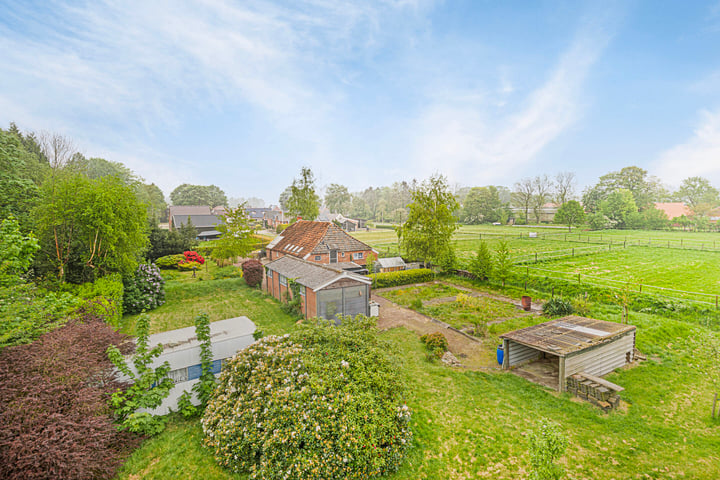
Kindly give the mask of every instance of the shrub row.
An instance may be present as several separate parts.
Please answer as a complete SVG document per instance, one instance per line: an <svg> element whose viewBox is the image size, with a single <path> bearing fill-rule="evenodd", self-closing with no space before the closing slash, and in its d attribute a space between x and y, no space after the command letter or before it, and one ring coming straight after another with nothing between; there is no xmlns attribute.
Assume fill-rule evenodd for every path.
<svg viewBox="0 0 720 480"><path fill-rule="evenodd" d="M434 279L434 272L429 269L413 269L409 270L372 274L371 277L374 281L375 288L382 288L430 281Z"/></svg>
<svg viewBox="0 0 720 480"><path fill-rule="evenodd" d="M103 317L112 325L118 326L123 314L124 287L121 275L116 273L101 278L92 283L86 283L81 285L77 288L76 295L81 298L87 300L92 300L93 309L96 314Z"/></svg>
<svg viewBox="0 0 720 480"><path fill-rule="evenodd" d="M110 393L121 386L112 377L112 365L104 352L109 344L123 344L124 336L114 331L103 319L88 312L94 308L81 309L80 317L46 334L31 344L9 347L0 352L0 479L92 479L112 478L123 459L138 445L139 437L116 430L107 400Z"/></svg>

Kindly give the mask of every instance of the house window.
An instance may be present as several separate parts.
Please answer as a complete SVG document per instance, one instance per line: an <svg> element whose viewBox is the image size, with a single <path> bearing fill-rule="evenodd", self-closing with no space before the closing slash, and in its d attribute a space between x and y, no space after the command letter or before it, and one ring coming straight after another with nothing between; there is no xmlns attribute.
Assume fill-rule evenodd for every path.
<svg viewBox="0 0 720 480"><path fill-rule="evenodd" d="M306 287L303 287L299 289L299 294L304 297L305 295L305 293Z"/></svg>
<svg viewBox="0 0 720 480"><path fill-rule="evenodd" d="M273 278L273 271L269 269L267 271L267 277L269 278Z"/></svg>
<svg viewBox="0 0 720 480"><path fill-rule="evenodd" d="M363 259L363 252L356 252L358 253L353 253L353 260Z"/></svg>
<svg viewBox="0 0 720 480"><path fill-rule="evenodd" d="M285 286L287 286L287 278L285 276L281 275L280 275L279 279L280 285Z"/></svg>
<svg viewBox="0 0 720 480"><path fill-rule="evenodd" d="M321 261L322 259L323 258L319 255L317 255L314 257L315 261Z"/></svg>
<svg viewBox="0 0 720 480"><path fill-rule="evenodd" d="M344 257L345 256L345 252L341 252L341 257Z"/></svg>

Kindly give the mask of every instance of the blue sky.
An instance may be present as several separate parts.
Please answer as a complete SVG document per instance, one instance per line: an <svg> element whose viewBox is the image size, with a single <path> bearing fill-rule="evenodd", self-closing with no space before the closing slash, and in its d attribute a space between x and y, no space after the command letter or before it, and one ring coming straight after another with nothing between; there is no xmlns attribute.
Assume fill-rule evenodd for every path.
<svg viewBox="0 0 720 480"><path fill-rule="evenodd" d="M346 184L351 191L442 173L454 184L473 186L496 184L509 186L526 175L576 171L579 187L595 183L599 175L630 165L640 165L672 188L687 176L703 175L720 187L720 2L655 1L599 2L562 1L298 0L287 2L255 1L92 1L84 2L1 2L0 16L0 125L15 121L22 129L55 131L73 138L84 154L122 162L149 181L160 185L167 194L180 183L217 184L230 196L257 196L273 203L305 164L313 168L320 188L332 183Z"/></svg>

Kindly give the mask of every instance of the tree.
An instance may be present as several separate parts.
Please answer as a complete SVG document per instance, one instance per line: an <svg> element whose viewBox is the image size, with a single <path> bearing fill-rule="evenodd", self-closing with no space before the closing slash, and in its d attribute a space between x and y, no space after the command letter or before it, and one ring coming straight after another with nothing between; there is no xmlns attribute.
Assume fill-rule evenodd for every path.
<svg viewBox="0 0 720 480"><path fill-rule="evenodd" d="M560 172L555 176L554 189L554 199L555 203L562 205L571 200L575 195L576 176L574 172Z"/></svg>
<svg viewBox="0 0 720 480"><path fill-rule="evenodd" d="M477 253L470 266L470 271L480 280L486 280L492 276L493 268L493 259L489 249L485 241L481 241Z"/></svg>
<svg viewBox="0 0 720 480"><path fill-rule="evenodd" d="M0 218L5 218L12 214L16 217L22 227L29 227L31 220L30 213L39 196L39 189L33 178L32 166L37 164L37 160L25 150L20 137L13 133L0 129Z"/></svg>
<svg viewBox="0 0 720 480"><path fill-rule="evenodd" d="M450 191L445 177L436 173L414 190L408 219L398 230L402 248L408 256L448 267L453 265L455 258L451 240L453 234L458 227L456 220L453 214L459 205Z"/></svg>
<svg viewBox="0 0 720 480"><path fill-rule="evenodd" d="M191 227L193 236L189 239L181 234L182 227L171 231L159 228L158 223L149 218L148 223L148 235L149 247L145 257L152 262L163 256L178 254L192 249L195 242L195 228Z"/></svg>
<svg viewBox="0 0 720 480"><path fill-rule="evenodd" d="M552 183L546 174L541 176L537 176L532 180L534 189L534 194L532 198L532 204L535 217L537 223L540 223L540 218L541 210L548 201L550 197L550 192L552 185Z"/></svg>
<svg viewBox="0 0 720 480"><path fill-rule="evenodd" d="M162 221L167 219L167 204L165 201L164 195L161 189L153 183L149 184L139 183L136 188L138 197L141 203L146 204L147 210L148 218L156 221Z"/></svg>
<svg viewBox="0 0 720 480"><path fill-rule="evenodd" d="M509 254L511 254L508 243L503 239L498 242L495 251L495 260L492 272L502 283L503 287L505 287L506 280L510 277L513 264Z"/></svg>
<svg viewBox="0 0 720 480"><path fill-rule="evenodd" d="M627 189L620 189L610 194L601 204L600 209L603 215L607 217L612 221L615 222L617 227L626 229L628 220L631 214L638 212L632 192Z"/></svg>
<svg viewBox="0 0 720 480"><path fill-rule="evenodd" d="M292 194L292 188L293 187L289 186L285 188L285 190L280 194L279 198L279 202L280 206L283 211L288 211L288 201L290 197Z"/></svg>
<svg viewBox="0 0 720 480"><path fill-rule="evenodd" d="M584 191L583 198L583 204L588 211L594 213L600 209L600 205L609 195L618 190L623 189L630 191L637 207L641 210L650 207L653 202L664 196L664 188L657 177L647 177L647 171L635 166L622 168L619 172L611 172L600 177L599 182L594 186Z"/></svg>
<svg viewBox="0 0 720 480"><path fill-rule="evenodd" d="M222 206L226 206L228 202L224 191L214 185L204 186L200 185L182 184L173 190L170 195L171 205L207 205L211 207Z"/></svg>
<svg viewBox="0 0 720 480"><path fill-rule="evenodd" d="M128 274L134 270L145 248L147 240L145 229L147 218L144 206L139 203L133 189L116 177L110 176L93 180L69 171L59 171L53 180L43 185L41 199L36 211L40 243L44 257L56 271L60 280L79 283L97 278L109 272Z"/></svg>
<svg viewBox="0 0 720 480"><path fill-rule="evenodd" d="M315 182L313 173L309 167L302 167L300 178L294 179L291 187L291 194L287 202L288 212L292 215L296 215L307 220L315 220L319 213L320 199L315 190Z"/></svg>
<svg viewBox="0 0 720 480"><path fill-rule="evenodd" d="M338 213L347 213L350 206L351 200L350 194L345 186L333 183L327 187L324 202L325 200L325 205L331 212Z"/></svg>
<svg viewBox="0 0 720 480"><path fill-rule="evenodd" d="M565 474L563 466L555 463L564 453L568 445L568 441L562 432L560 426L543 419L537 429L529 433L530 449L530 455L531 473L529 478L532 480L554 480L564 478Z"/></svg>
<svg viewBox="0 0 720 480"><path fill-rule="evenodd" d="M20 230L20 227L17 221L12 215L0 222L0 286L12 284L20 282L20 275L26 272L32 263L34 255L40 247L36 238L32 235L23 235Z"/></svg>
<svg viewBox="0 0 720 480"><path fill-rule="evenodd" d="M488 223L500 221L502 206L497 187L493 186L486 187L476 187L472 188L466 197L463 208L463 219L465 223L475 224L476 223Z"/></svg>
<svg viewBox="0 0 720 480"><path fill-rule="evenodd" d="M532 204L535 192L535 185L532 179L528 178L525 178L520 181L515 183L512 195L513 204L518 207L523 209L526 223L528 222L529 216L529 211Z"/></svg>
<svg viewBox="0 0 720 480"><path fill-rule="evenodd" d="M585 216L583 208L577 200L571 200L562 204L562 205L558 210L555 216L555 222L567 225L570 232L573 225L578 225L584 222Z"/></svg>
<svg viewBox="0 0 720 480"><path fill-rule="evenodd" d="M718 190L713 187L708 180L702 177L696 176L684 179L675 196L679 200L684 202L690 206L694 213L698 214L698 209L702 209L703 204L711 205L710 209L718 205L719 195Z"/></svg>
<svg viewBox="0 0 720 480"><path fill-rule="evenodd" d="M216 245L212 253L214 259L223 260L238 257L246 257L252 250L255 243L253 236L253 230L249 223L249 219L245 211L246 206L243 204L235 208L231 209L223 216L224 222L217 226L217 230L221 232L222 236L216 241Z"/></svg>

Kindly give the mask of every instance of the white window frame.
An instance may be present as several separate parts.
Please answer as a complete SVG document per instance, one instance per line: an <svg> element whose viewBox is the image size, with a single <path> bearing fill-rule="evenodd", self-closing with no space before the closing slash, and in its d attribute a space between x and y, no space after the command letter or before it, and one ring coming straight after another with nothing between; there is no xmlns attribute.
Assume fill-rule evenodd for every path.
<svg viewBox="0 0 720 480"><path fill-rule="evenodd" d="M287 288L287 279L285 276L281 275L280 274L279 281L279 282L281 286L286 286Z"/></svg>
<svg viewBox="0 0 720 480"><path fill-rule="evenodd" d="M364 257L364 252L356 252L354 253L353 254L353 260L357 260L365 258Z"/></svg>
<svg viewBox="0 0 720 480"><path fill-rule="evenodd" d="M273 271L271 269L267 269L267 277L269 278L273 278Z"/></svg>

